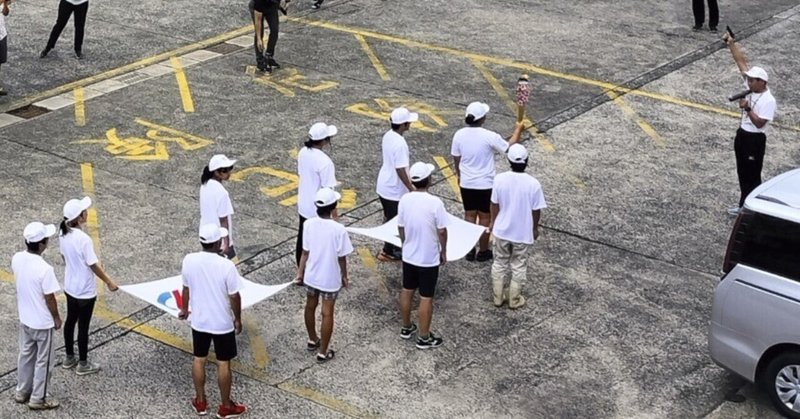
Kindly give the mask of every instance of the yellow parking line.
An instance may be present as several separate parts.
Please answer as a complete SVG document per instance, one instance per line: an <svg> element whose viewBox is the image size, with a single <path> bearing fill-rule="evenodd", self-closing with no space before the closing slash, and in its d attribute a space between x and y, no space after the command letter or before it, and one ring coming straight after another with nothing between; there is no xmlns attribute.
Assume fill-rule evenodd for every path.
<svg viewBox="0 0 800 419"><path fill-rule="evenodd" d="M84 194L92 199L92 205L87 211L87 219L86 224L88 228L88 234L92 239L95 251L102 258L102 252L99 231L99 218L97 210L97 202L95 193L95 189L93 167L91 163L81 163L81 173L83 189ZM102 307L104 303L103 297L105 290L105 285L100 279L96 278L98 298L96 303L98 307Z"/></svg>
<svg viewBox="0 0 800 419"><path fill-rule="evenodd" d="M379 292L382 297L389 298L389 290L385 279L378 270L377 265L377 261L368 248L360 245L357 249L357 253L361 259L364 266L374 273L377 279Z"/></svg>
<svg viewBox="0 0 800 419"><path fill-rule="evenodd" d="M358 41L362 48L362 49L368 57L373 66L381 78L385 81L389 81L391 79L387 71L383 65L380 61L375 53L369 45L363 35L359 34L354 34L354 36Z"/></svg>
<svg viewBox="0 0 800 419"><path fill-rule="evenodd" d="M639 127L659 146L664 147L665 143L663 139L650 124L643 120L623 98L617 92L610 91L606 94L612 99L614 103L620 107L624 114L636 122Z"/></svg>
<svg viewBox="0 0 800 419"><path fill-rule="evenodd" d="M185 73L179 60L173 56L170 59L175 74L179 89L183 107L186 113L194 113L194 106L192 97L188 82Z"/></svg>
<svg viewBox="0 0 800 419"><path fill-rule="evenodd" d="M85 126L86 119L85 116L84 92L82 87L78 87L74 89L74 102L75 120L77 126Z"/></svg>
<svg viewBox="0 0 800 419"><path fill-rule="evenodd" d="M14 276L10 273L3 270L0 270L0 281L5 282L14 283L15 281Z"/></svg>
<svg viewBox="0 0 800 419"><path fill-rule="evenodd" d="M362 411L356 407L339 400L332 396L320 392L314 389L298 385L291 382L284 382L277 385L278 388L296 396L307 399L341 413L351 416L365 418L377 417L377 415Z"/></svg>
<svg viewBox="0 0 800 419"><path fill-rule="evenodd" d="M251 350L252 350L256 366L260 369L265 369L269 361L266 345L259 331L258 325L257 325L250 315L245 315L243 318L244 328L248 335Z"/></svg>
<svg viewBox="0 0 800 419"><path fill-rule="evenodd" d="M458 180L446 159L441 156L434 156L435 161L441 170L443 175L447 181L454 193L455 198L457 202L461 202L460 188L459 187Z"/></svg>

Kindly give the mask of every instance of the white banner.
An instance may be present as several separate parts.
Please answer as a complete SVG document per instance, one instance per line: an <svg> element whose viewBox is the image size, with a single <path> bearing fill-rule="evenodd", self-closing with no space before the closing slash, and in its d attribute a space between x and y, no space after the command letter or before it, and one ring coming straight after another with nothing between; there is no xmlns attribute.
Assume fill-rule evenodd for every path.
<svg viewBox="0 0 800 419"><path fill-rule="evenodd" d="M181 303L181 295L183 287L181 276L179 275L164 279L131 285L124 285L118 286L121 290L158 308L177 318ZM292 282L276 285L261 285L240 277L243 286L239 291L243 310L274 295L289 286Z"/></svg>
<svg viewBox="0 0 800 419"><path fill-rule="evenodd" d="M464 257L470 250L474 248L481 236L486 231L485 227L467 222L449 213L449 223L447 227L448 236L447 245L447 261L453 261L458 260ZM401 241L399 235L397 224L397 216L382 225L370 228L347 227L346 230L352 233L369 237L384 242L388 242L396 246L401 247Z"/></svg>

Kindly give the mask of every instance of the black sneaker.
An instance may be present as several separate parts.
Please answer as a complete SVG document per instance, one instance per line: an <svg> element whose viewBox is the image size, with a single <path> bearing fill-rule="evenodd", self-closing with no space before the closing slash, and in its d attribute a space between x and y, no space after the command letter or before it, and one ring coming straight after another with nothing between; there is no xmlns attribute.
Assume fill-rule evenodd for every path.
<svg viewBox="0 0 800 419"><path fill-rule="evenodd" d="M268 55L266 56L267 64L267 65L273 68L277 69L281 68L281 65L272 58L272 56Z"/></svg>
<svg viewBox="0 0 800 419"><path fill-rule="evenodd" d="M698 25L695 25L692 27L693 31L698 31L702 30L703 26L702 24Z"/></svg>
<svg viewBox="0 0 800 419"><path fill-rule="evenodd" d="M82 51L76 50L75 52L77 60L78 59L83 59L84 55L83 57Z"/></svg>
<svg viewBox="0 0 800 419"><path fill-rule="evenodd" d="M412 337L414 333L416 333L418 329L416 325L412 323L411 326L407 327L402 327L400 333L400 337L407 340L411 338Z"/></svg>
<svg viewBox="0 0 800 419"><path fill-rule="evenodd" d="M50 48L46 48L40 52L39 57L41 58L45 58L51 50Z"/></svg>
<svg viewBox="0 0 800 419"><path fill-rule="evenodd" d="M715 33L719 32L718 31L717 27L715 25L714 27L710 27L710 32Z"/></svg>
<svg viewBox="0 0 800 419"><path fill-rule="evenodd" d="M256 57L257 61L257 69L260 71L265 72L269 71L268 69L268 65L266 59L261 55L259 53Z"/></svg>
<svg viewBox="0 0 800 419"><path fill-rule="evenodd" d="M469 261L475 261L476 253L476 249L474 248L470 250L465 257L466 260Z"/></svg>
<svg viewBox="0 0 800 419"><path fill-rule="evenodd" d="M488 249L486 250L477 252L477 254L475 258L476 261L481 262L488 261L493 259L493 254L492 250Z"/></svg>
<svg viewBox="0 0 800 419"><path fill-rule="evenodd" d="M314 342L309 340L307 342L307 350L310 351L316 351L320 346L320 341L318 338L318 340Z"/></svg>
<svg viewBox="0 0 800 419"><path fill-rule="evenodd" d="M6 90L4 88L0 88L0 96L6 96L8 94Z"/></svg>
<svg viewBox="0 0 800 419"><path fill-rule="evenodd" d="M312 9L316 9L315 10L320 8L324 0L316 0L312 5Z"/></svg>
<svg viewBox="0 0 800 419"><path fill-rule="evenodd" d="M432 332L429 332L429 335L427 339L423 339L422 337L418 337L416 344L417 349L426 349L440 347L443 343L443 338L435 336Z"/></svg>

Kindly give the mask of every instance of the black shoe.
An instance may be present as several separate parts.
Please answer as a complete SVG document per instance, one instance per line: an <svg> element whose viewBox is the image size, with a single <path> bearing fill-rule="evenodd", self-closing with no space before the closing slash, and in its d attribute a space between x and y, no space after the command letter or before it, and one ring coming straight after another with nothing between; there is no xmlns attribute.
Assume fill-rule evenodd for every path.
<svg viewBox="0 0 800 419"><path fill-rule="evenodd" d="M82 51L76 50L75 52L77 59L83 59L83 56Z"/></svg>
<svg viewBox="0 0 800 419"><path fill-rule="evenodd" d="M710 32L715 33L719 32L718 31L717 27L715 26L711 27L710 28Z"/></svg>
<svg viewBox="0 0 800 419"><path fill-rule="evenodd" d="M313 342L309 340L307 342L307 350L309 351L313 351L317 350L320 346L320 341L319 339L315 342Z"/></svg>
<svg viewBox="0 0 800 419"><path fill-rule="evenodd" d="M269 72L270 70L266 60L262 55L259 54L256 56L257 60L257 69L260 71L265 72Z"/></svg>
<svg viewBox="0 0 800 419"><path fill-rule="evenodd" d="M410 339L413 335L413 334L417 332L418 329L416 325L412 323L411 326L407 327L402 327L400 333L400 337L403 339Z"/></svg>
<svg viewBox="0 0 800 419"><path fill-rule="evenodd" d="M45 58L51 50L50 48L46 48L40 52L39 57L41 58Z"/></svg>
<svg viewBox="0 0 800 419"><path fill-rule="evenodd" d="M324 0L316 0L312 5L312 9L316 9L315 10L320 8Z"/></svg>
<svg viewBox="0 0 800 419"><path fill-rule="evenodd" d="M478 252L475 258L476 261L481 262L488 261L493 259L493 254L492 250L488 249L487 250Z"/></svg>
<svg viewBox="0 0 800 419"><path fill-rule="evenodd" d="M8 94L6 90L2 88L0 88L0 96L6 96Z"/></svg>
<svg viewBox="0 0 800 419"><path fill-rule="evenodd" d="M474 248L470 250L465 257L466 260L469 261L475 261L476 253L476 249Z"/></svg>
<svg viewBox="0 0 800 419"><path fill-rule="evenodd" d="M421 337L417 338L416 347L419 349L426 349L440 347L443 343L443 339L434 335L433 332L429 332L429 336L425 339Z"/></svg>
<svg viewBox="0 0 800 419"><path fill-rule="evenodd" d="M267 62L269 66L274 68L277 69L281 68L281 65L277 62L271 57L267 57Z"/></svg>
<svg viewBox="0 0 800 419"><path fill-rule="evenodd" d="M704 25L700 24L699 25L695 25L691 28L695 31L699 31L702 30L703 26Z"/></svg>

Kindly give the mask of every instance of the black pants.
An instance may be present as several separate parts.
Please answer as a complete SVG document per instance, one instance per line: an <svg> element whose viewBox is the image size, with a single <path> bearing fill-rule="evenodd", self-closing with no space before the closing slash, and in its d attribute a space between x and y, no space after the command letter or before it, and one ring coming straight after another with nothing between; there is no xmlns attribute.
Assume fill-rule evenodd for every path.
<svg viewBox="0 0 800 419"><path fill-rule="evenodd" d="M279 28L279 14L278 4L270 4L266 12L262 14L262 30L265 26L269 28L269 33L266 48L266 52L270 57L274 56L275 48L278 40ZM258 48L258 34L254 34L254 49L257 58L263 54ZM255 25L254 0L249 1L249 9L252 21ZM266 20L267 26L263 25Z"/></svg>
<svg viewBox="0 0 800 419"><path fill-rule="evenodd" d="M89 327L92 316L96 298L84 299L78 299L66 294L67 302L67 316L63 326L65 347L67 356L74 356L74 333L76 322L78 326L78 352L80 361L87 361L88 347Z"/></svg>
<svg viewBox="0 0 800 419"><path fill-rule="evenodd" d="M297 239L296 248L296 263L299 267L300 260L303 250L303 226L306 219L301 215L299 215L299 223Z"/></svg>
<svg viewBox="0 0 800 419"><path fill-rule="evenodd" d="M82 45L84 36L84 30L89 3L88 1L76 6L65 0L61 0L59 6L57 20L51 32L46 48L53 49L60 35L67 23L72 13L74 12L75 39L74 46L74 50L79 53L82 49Z"/></svg>
<svg viewBox="0 0 800 419"><path fill-rule="evenodd" d="M397 216L398 212L398 201L389 200L379 196L383 210L384 218L384 222L388 221ZM383 252L391 255L400 252L400 248L390 243L384 242Z"/></svg>
<svg viewBox="0 0 800 419"><path fill-rule="evenodd" d="M737 172L741 193L738 207L742 207L747 196L757 187L761 184L761 174L765 152L766 141L766 137L764 133L752 133L739 128L736 134L734 144Z"/></svg>
<svg viewBox="0 0 800 419"><path fill-rule="evenodd" d="M696 26L703 26L705 19L704 13L705 11L705 0L692 0L693 12ZM717 0L707 0L709 11L709 28L715 28L718 26L719 18L719 13Z"/></svg>

